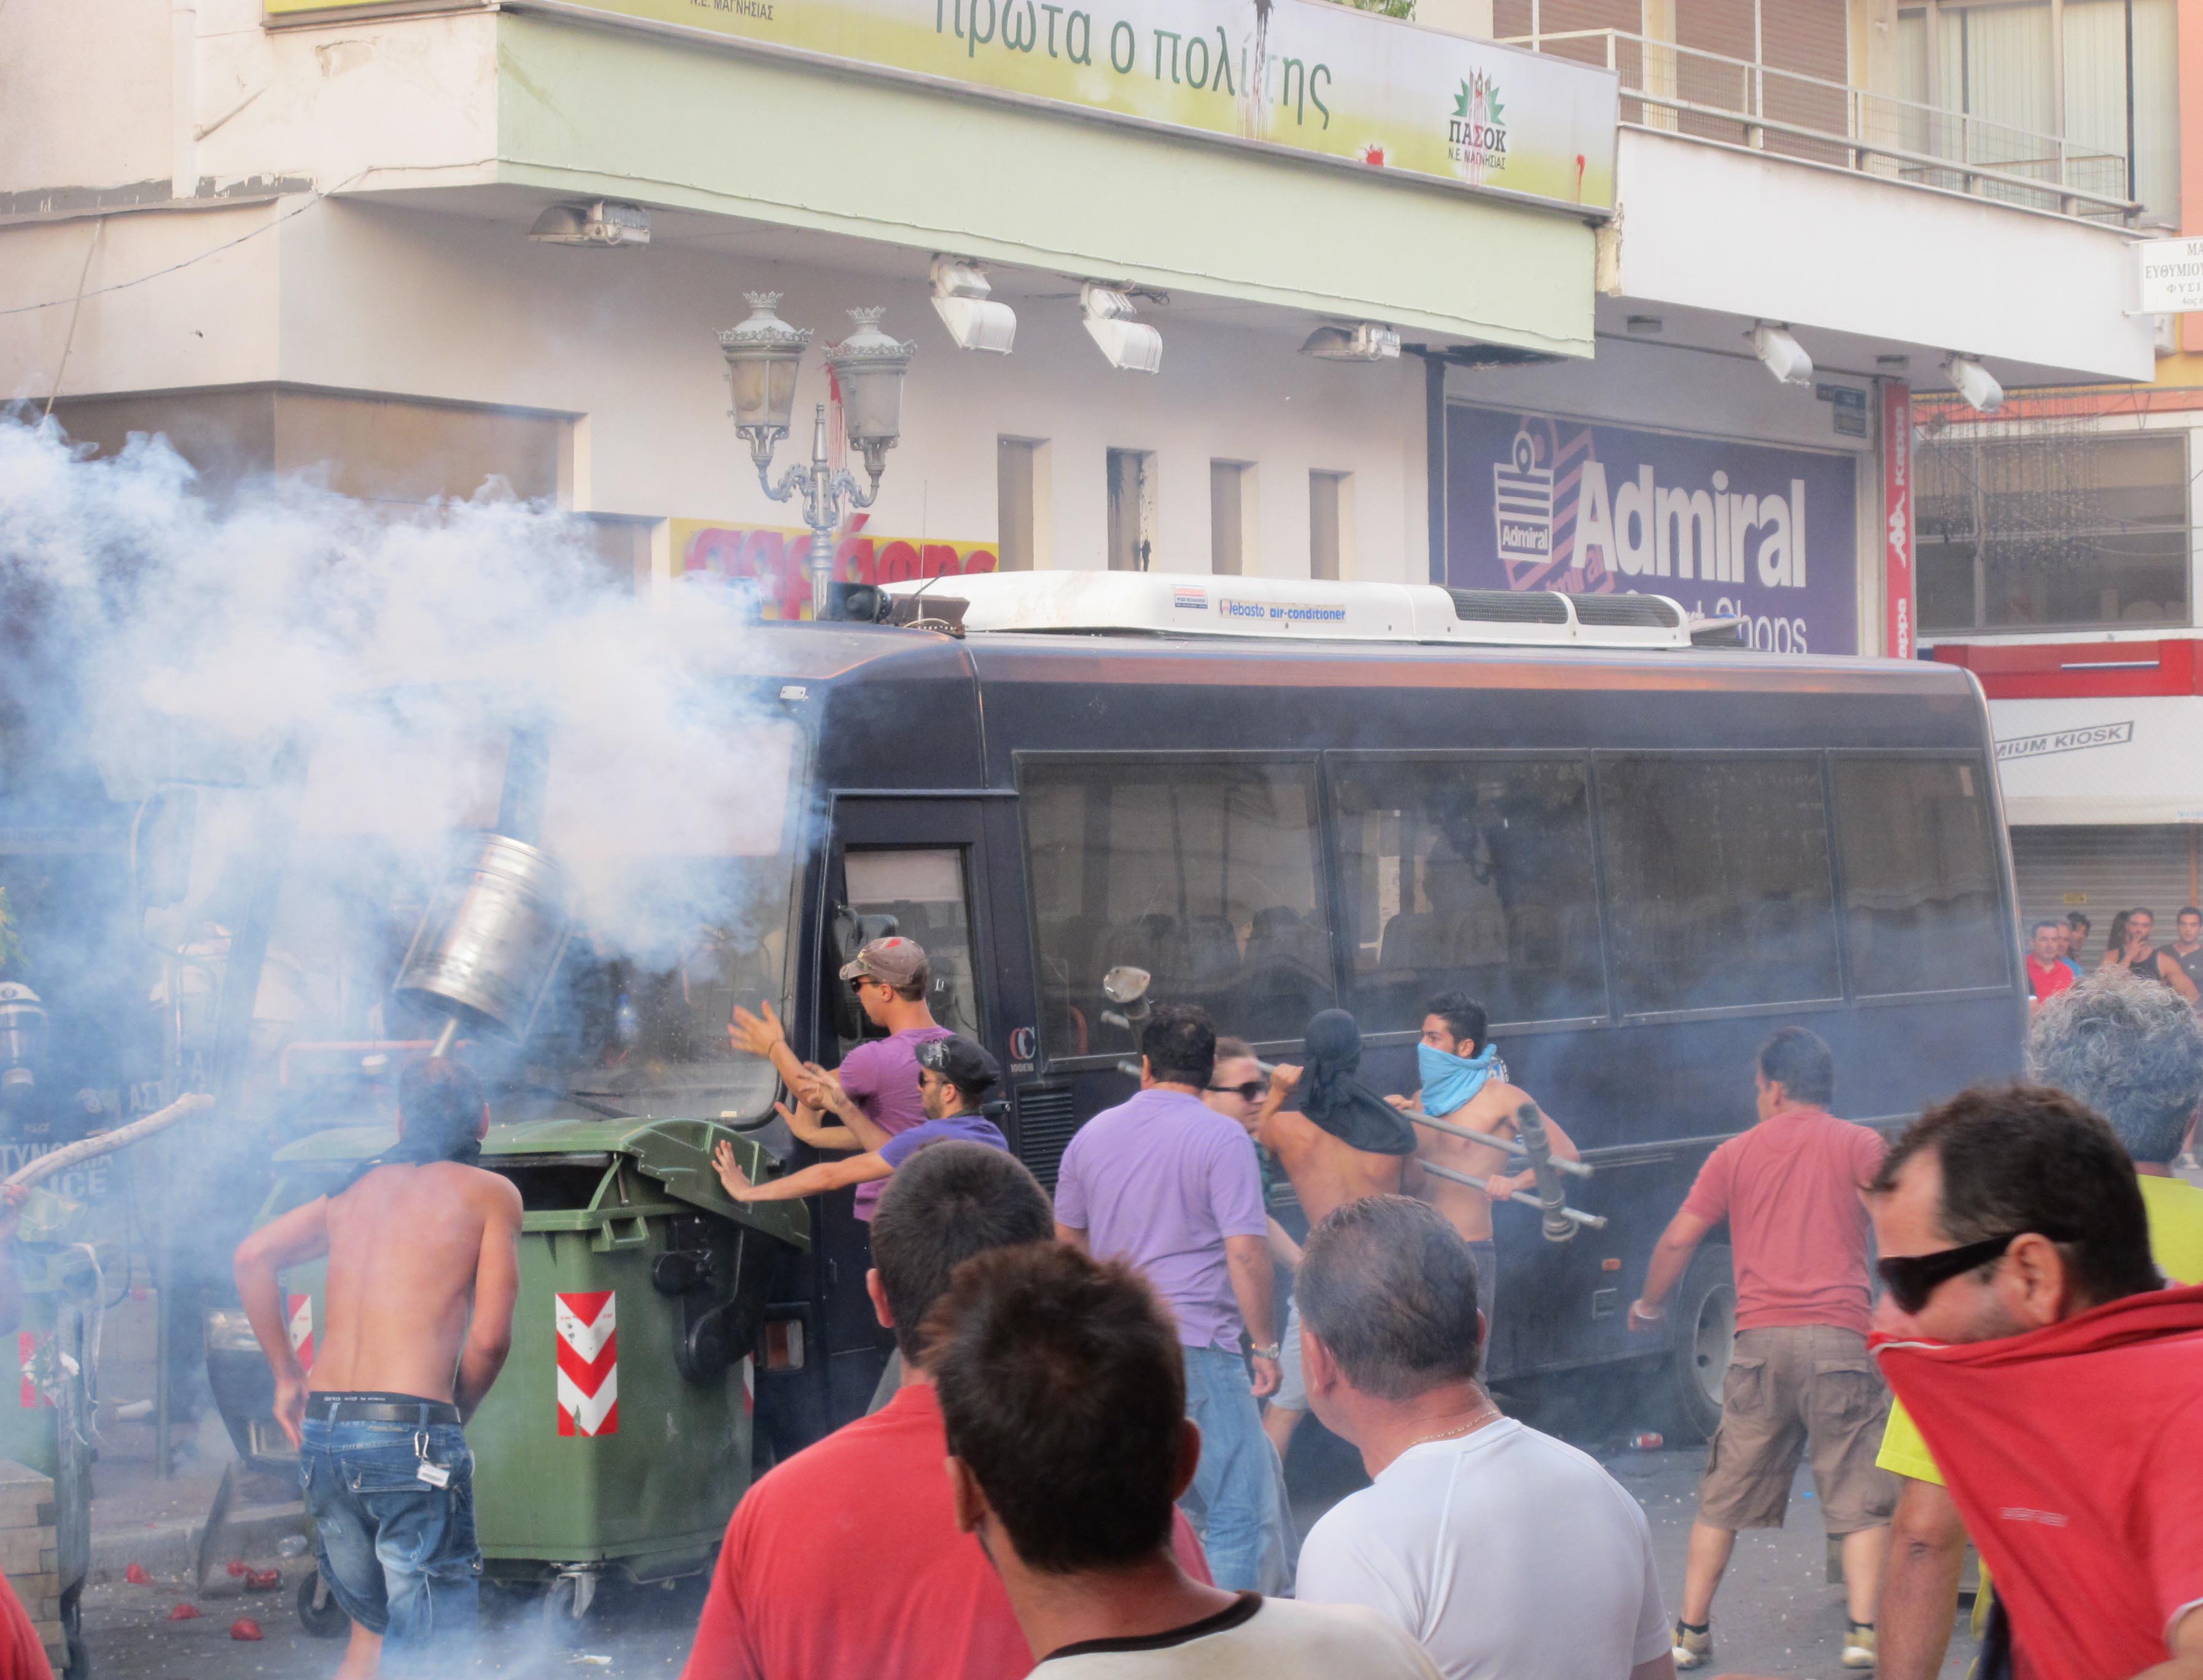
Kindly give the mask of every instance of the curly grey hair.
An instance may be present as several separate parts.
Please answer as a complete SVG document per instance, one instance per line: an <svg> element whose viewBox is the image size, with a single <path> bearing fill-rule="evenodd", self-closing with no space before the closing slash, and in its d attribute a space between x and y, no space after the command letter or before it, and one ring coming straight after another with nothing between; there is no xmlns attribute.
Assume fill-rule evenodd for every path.
<svg viewBox="0 0 2203 1680"><path fill-rule="evenodd" d="M2153 1165L2167 1164L2179 1153L2203 1092L2203 1026L2189 1006L2167 986L2119 969L2098 969L2042 1004L2035 1013L2027 1047L2029 1077L2066 1091L2105 1116L2135 1162Z"/></svg>

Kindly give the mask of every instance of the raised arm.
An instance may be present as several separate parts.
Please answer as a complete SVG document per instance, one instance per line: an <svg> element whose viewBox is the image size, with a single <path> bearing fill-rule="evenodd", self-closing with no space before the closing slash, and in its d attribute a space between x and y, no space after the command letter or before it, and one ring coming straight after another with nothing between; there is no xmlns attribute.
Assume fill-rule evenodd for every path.
<svg viewBox="0 0 2203 1680"><path fill-rule="evenodd" d="M803 1077L803 1066L788 1044L783 1023L770 1000L760 1003L760 1013L754 1015L739 1005L735 1008L727 1030L732 1048L769 1060L784 1082L794 1091Z"/></svg>
<svg viewBox="0 0 2203 1680"><path fill-rule="evenodd" d="M845 1088L837 1074L816 1064L804 1064L805 1085L800 1094L805 1101L836 1117L852 1140L848 1147L875 1152L884 1146L891 1134L877 1125Z"/></svg>
<svg viewBox="0 0 2203 1680"><path fill-rule="evenodd" d="M513 1318L519 1287L518 1243L523 1208L518 1189L511 1180L499 1178L485 1192L488 1202L475 1274L470 1325L459 1364L454 1397L464 1421L471 1417L502 1370L511 1349Z"/></svg>
<svg viewBox="0 0 2203 1680"><path fill-rule="evenodd" d="M295 1448L302 1446L306 1378L291 1344L281 1287L281 1275L286 1268L327 1256L328 1198L318 1197L251 1234L235 1252L233 1270L245 1314L275 1379L275 1418Z"/></svg>
<svg viewBox="0 0 2203 1680"><path fill-rule="evenodd" d="M776 1111L786 1121L792 1134L815 1149L836 1151L853 1151L862 1147L848 1126L823 1124L821 1110L800 1097L793 1109L785 1103L776 1103Z"/></svg>

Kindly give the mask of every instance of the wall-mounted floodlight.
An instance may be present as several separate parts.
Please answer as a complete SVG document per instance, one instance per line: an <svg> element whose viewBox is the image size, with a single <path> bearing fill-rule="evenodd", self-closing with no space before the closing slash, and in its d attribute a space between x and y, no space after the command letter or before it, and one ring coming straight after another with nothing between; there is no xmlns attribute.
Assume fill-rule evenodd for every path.
<svg viewBox="0 0 2203 1680"><path fill-rule="evenodd" d="M1401 352L1401 338L1396 328L1379 323L1364 322L1353 326L1326 325L1314 329L1302 346L1302 353L1321 360L1371 363L1397 359Z"/></svg>
<svg viewBox="0 0 2203 1680"><path fill-rule="evenodd" d="M542 212L527 235L533 241L586 248L617 249L646 245L650 239L650 212L638 205L607 200L555 204Z"/></svg>
<svg viewBox="0 0 2203 1680"><path fill-rule="evenodd" d="M1012 351L1017 322L1013 311L1005 304L990 300L991 288L983 267L974 261L938 254L931 260L932 305L960 349L1007 354Z"/></svg>
<svg viewBox="0 0 2203 1680"><path fill-rule="evenodd" d="M1953 352L1943 363L1944 370L1958 393L1975 410L1984 414L1995 414L2003 405L2005 393L1999 382L1977 359Z"/></svg>
<svg viewBox="0 0 2203 1680"><path fill-rule="evenodd" d="M1751 334L1755 353L1769 371L1782 383L1802 386L1812 383L1815 368L1810 356L1787 328L1764 322L1756 324Z"/></svg>
<svg viewBox="0 0 2203 1680"><path fill-rule="evenodd" d="M1162 346L1159 331L1134 319L1137 312L1127 293L1089 282L1082 283L1080 297L1084 328L1112 366L1119 370L1152 374L1159 370Z"/></svg>

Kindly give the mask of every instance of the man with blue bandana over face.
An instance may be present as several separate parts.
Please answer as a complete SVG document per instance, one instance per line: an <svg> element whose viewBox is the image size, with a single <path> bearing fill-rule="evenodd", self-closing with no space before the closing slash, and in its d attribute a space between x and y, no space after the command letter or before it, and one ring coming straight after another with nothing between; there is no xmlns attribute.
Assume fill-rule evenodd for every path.
<svg viewBox="0 0 2203 1680"><path fill-rule="evenodd" d="M1506 1068L1490 1041L1486 1012L1479 1003L1459 992L1447 992L1429 999L1417 1053L1422 1088L1415 1097L1389 1099L1402 1109L1415 1108L1451 1126L1519 1143L1514 1115L1531 1096L1508 1081ZM1432 1174L1426 1175L1420 1194L1450 1221L1471 1247L1487 1322L1493 1318L1497 1270L1491 1216L1492 1199L1533 1187L1532 1174L1506 1174L1506 1157L1497 1151L1430 1127L1417 1126L1418 1156L1424 1162L1491 1181L1491 1193ZM1548 1115L1545 1126L1555 1159L1580 1159L1577 1146Z"/></svg>

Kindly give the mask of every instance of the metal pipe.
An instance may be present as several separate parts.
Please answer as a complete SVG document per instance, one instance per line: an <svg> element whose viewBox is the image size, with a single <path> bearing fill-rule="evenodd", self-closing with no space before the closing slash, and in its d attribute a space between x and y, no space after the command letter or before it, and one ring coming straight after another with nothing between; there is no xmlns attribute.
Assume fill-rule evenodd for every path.
<svg viewBox="0 0 2203 1680"><path fill-rule="evenodd" d="M1565 1197L1554 1162L1544 1118L1535 1103L1527 1102L1519 1106L1515 1116L1518 1133L1531 1159L1539 1204L1544 1211L1544 1233L1549 1241L1565 1241L1573 1236L1575 1227L1566 1218Z"/></svg>
<svg viewBox="0 0 2203 1680"><path fill-rule="evenodd" d="M1419 1109L1410 1109L1402 1111L1414 1123L1492 1149L1503 1154L1511 1164L1534 1165L1533 1158L1527 1151L1495 1136L1438 1120ZM1582 1162L1556 1158L1550 1162L1555 1170L1576 1177L1587 1178L1593 1176L1595 1168Z"/></svg>
<svg viewBox="0 0 2203 1680"><path fill-rule="evenodd" d="M1490 1193L1490 1180L1424 1161L1421 1164L1425 1172ZM1605 1216L1590 1214L1563 1205L1558 1210L1560 1216L1574 1227L1579 1226L1597 1229L1605 1229L1609 1222ZM1525 1192L1516 1192L1503 1199L1544 1211L1544 1204L1536 1198Z"/></svg>

